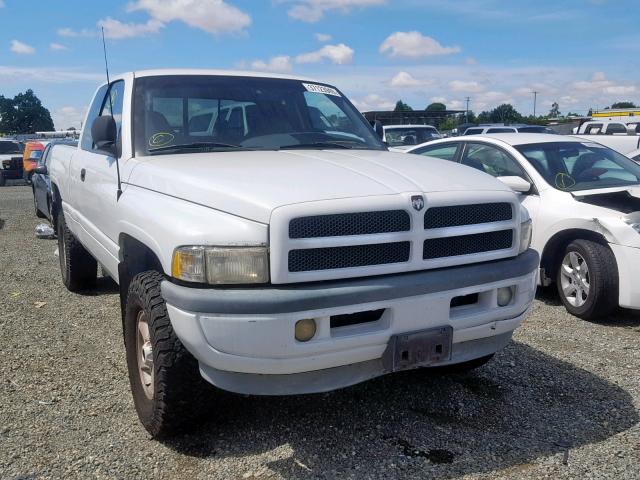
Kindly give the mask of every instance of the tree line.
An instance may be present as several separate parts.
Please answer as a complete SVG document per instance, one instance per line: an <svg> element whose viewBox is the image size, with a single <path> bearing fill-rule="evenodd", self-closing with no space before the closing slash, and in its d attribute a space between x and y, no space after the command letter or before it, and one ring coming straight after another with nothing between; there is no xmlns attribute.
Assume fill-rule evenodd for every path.
<svg viewBox="0 0 640 480"><path fill-rule="evenodd" d="M454 115L442 119L437 126L442 130L450 130L464 123L515 123L538 124L543 125L547 123L550 118L557 118L562 116L558 102L553 102L548 114L543 116L523 115L519 112L510 104L502 104L489 111L483 111L477 115L471 110L466 113ZM430 112L447 111L446 105L440 102L435 102L430 104L425 108L425 112ZM604 109L638 108L633 102L627 101L613 103L610 107ZM413 111L412 107L398 99L394 111L401 112ZM569 112L566 116L579 116L575 113Z"/></svg>
<svg viewBox="0 0 640 480"><path fill-rule="evenodd" d="M49 110L45 108L40 100L30 88L26 92L17 94L11 99L0 94L0 134L29 134L38 131L50 131L54 130L54 125Z"/></svg>

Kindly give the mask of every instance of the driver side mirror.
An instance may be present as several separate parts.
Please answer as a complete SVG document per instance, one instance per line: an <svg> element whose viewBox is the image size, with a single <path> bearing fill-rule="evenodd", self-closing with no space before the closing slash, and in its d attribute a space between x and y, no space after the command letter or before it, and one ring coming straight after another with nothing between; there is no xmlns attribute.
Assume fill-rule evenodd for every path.
<svg viewBox="0 0 640 480"><path fill-rule="evenodd" d="M117 147L117 130L115 121L113 116L99 116L92 122L91 131L92 139L96 149L102 152L110 155L116 157L118 156Z"/></svg>
<svg viewBox="0 0 640 480"><path fill-rule="evenodd" d="M496 178L514 191L520 193L529 193L531 189L531 183L518 176L501 176Z"/></svg>
<svg viewBox="0 0 640 480"><path fill-rule="evenodd" d="M379 137L381 139L385 138L384 137L384 131L382 123L378 120L375 120L372 125L375 132Z"/></svg>
<svg viewBox="0 0 640 480"><path fill-rule="evenodd" d="M48 175L48 171L46 165L43 164L38 166L34 169L34 173L45 175Z"/></svg>

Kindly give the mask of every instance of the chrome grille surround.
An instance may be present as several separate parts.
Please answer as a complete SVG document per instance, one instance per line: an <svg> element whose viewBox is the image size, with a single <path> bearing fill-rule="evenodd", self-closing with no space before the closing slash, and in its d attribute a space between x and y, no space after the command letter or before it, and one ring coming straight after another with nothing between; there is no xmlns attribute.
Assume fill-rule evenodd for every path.
<svg viewBox="0 0 640 480"><path fill-rule="evenodd" d="M273 211L269 228L271 283L278 284L361 277L430 269L488 261L517 256L520 218L520 208L516 195L507 191L465 191L461 192L405 192L400 194L309 202L278 207ZM496 204L509 204L509 219L505 220L425 229L425 219L430 209ZM370 231L378 228L360 225L356 227L345 226L343 219L350 218L355 214L367 213L365 217L375 213L403 210L410 218L410 228L405 231L356 234L345 234L351 231ZM341 234L327 237L290 238L290 226L297 219L307 217L325 217L346 214L338 218L340 227L332 233ZM425 245L433 246L427 240L440 239L440 245L458 244L470 241L457 237L508 230L508 233L486 235L487 246L478 249L458 247L451 256L425 251ZM425 207L420 211L413 210L411 202L412 195L424 195ZM500 207L502 211L502 218L507 215L505 207ZM385 224L374 220L373 225ZM507 247L507 235L511 241ZM471 242L472 247L477 243Z"/></svg>

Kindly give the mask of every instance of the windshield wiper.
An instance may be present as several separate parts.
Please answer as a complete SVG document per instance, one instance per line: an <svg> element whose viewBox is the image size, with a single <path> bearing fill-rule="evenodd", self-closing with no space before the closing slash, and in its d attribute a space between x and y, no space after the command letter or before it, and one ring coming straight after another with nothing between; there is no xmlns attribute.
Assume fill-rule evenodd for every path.
<svg viewBox="0 0 640 480"><path fill-rule="evenodd" d="M249 149L238 145L216 142L193 142L195 143L181 144L160 146L160 147L151 148L147 151L151 154L158 152L168 151L175 150L187 150L207 148L222 148L226 149L243 150L251 150Z"/></svg>
<svg viewBox="0 0 640 480"><path fill-rule="evenodd" d="M294 149L317 148L330 149L335 148L346 149L350 149L354 147L335 142L312 142L310 143L303 143L288 145L280 146L279 148L280 150L289 149Z"/></svg>

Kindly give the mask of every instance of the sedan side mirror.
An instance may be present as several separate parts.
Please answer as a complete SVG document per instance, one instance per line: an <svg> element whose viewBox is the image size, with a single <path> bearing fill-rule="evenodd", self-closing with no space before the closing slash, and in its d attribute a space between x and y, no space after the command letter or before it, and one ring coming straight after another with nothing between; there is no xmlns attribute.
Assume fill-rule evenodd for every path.
<svg viewBox="0 0 640 480"><path fill-rule="evenodd" d="M521 177L517 176L501 176L496 178L514 191L520 193L526 193L530 192L531 188L531 183L527 181Z"/></svg>
<svg viewBox="0 0 640 480"><path fill-rule="evenodd" d="M106 116L100 116L94 119L91 128L92 139L96 149L107 154L117 157L117 130L115 121L113 117L105 115Z"/></svg>
<svg viewBox="0 0 640 480"><path fill-rule="evenodd" d="M34 173L45 175L48 175L48 170L46 166L47 165L39 165L34 169Z"/></svg>

